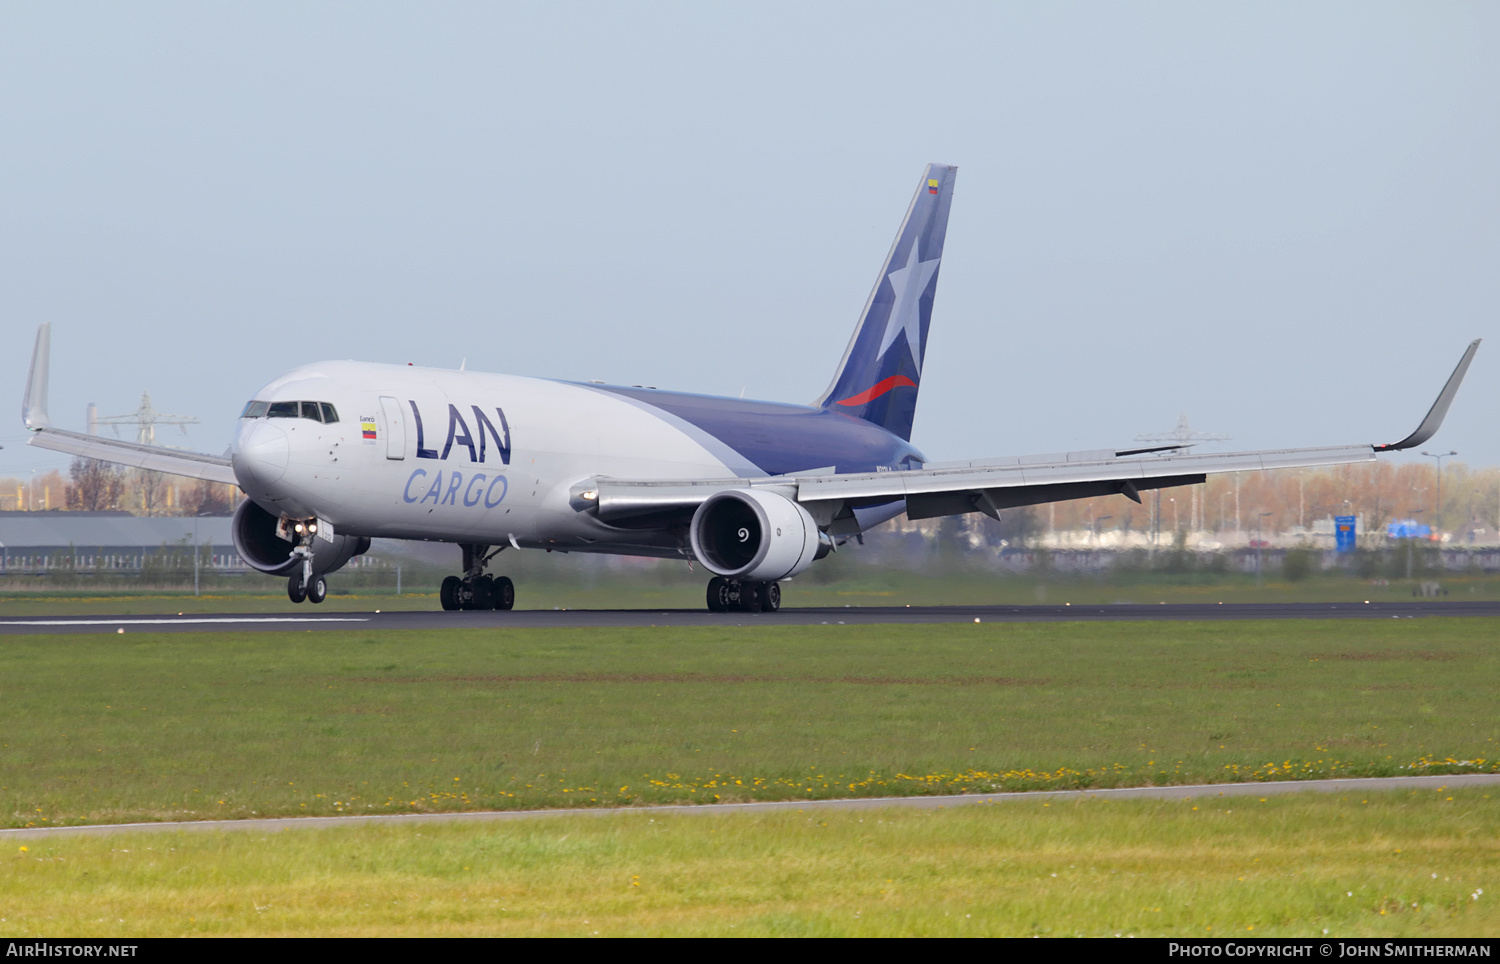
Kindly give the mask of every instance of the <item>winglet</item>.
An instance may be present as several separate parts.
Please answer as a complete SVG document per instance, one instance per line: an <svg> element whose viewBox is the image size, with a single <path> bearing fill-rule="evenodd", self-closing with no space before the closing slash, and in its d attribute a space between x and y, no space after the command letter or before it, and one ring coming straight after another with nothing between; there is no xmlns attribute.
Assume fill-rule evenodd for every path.
<svg viewBox="0 0 1500 964"><path fill-rule="evenodd" d="M1376 452L1404 450L1421 445L1434 435L1438 430L1479 346L1481 339L1476 339L1468 347L1457 366L1424 419L1414 432L1399 442L1374 446Z"/></svg>
<svg viewBox="0 0 1500 964"><path fill-rule="evenodd" d="M23 421L28 429L35 431L52 427L47 412L49 367L50 323L43 323L38 328L32 361L23 402Z"/></svg>

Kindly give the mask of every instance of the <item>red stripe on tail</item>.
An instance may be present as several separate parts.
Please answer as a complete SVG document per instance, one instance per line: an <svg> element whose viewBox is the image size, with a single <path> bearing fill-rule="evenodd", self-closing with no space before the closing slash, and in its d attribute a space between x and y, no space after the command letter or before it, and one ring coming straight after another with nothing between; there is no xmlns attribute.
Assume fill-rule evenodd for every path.
<svg viewBox="0 0 1500 964"><path fill-rule="evenodd" d="M917 384L906 376L891 376L881 381L866 391L839 401L835 404L846 406L856 406L863 405L899 386L908 386L916 388Z"/></svg>

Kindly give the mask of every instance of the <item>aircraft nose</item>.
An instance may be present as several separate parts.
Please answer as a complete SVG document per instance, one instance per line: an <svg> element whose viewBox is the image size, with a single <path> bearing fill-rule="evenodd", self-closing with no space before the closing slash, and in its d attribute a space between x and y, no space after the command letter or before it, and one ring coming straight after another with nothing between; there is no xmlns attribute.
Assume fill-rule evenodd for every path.
<svg viewBox="0 0 1500 964"><path fill-rule="evenodd" d="M243 427L237 439L232 457L232 465L242 488L249 492L263 493L283 475L288 465L289 453L289 441L284 430L265 419L256 419Z"/></svg>

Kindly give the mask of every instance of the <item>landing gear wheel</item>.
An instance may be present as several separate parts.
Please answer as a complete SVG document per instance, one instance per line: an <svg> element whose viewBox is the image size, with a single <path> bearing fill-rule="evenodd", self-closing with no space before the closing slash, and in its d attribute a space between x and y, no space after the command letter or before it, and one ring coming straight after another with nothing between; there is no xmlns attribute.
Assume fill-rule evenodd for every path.
<svg viewBox="0 0 1500 964"><path fill-rule="evenodd" d="M460 609L459 590L461 586L461 580L456 576L449 576L442 581L439 596L442 609L446 611L454 611Z"/></svg>
<svg viewBox="0 0 1500 964"><path fill-rule="evenodd" d="M710 612L727 612L730 608L731 601L729 580L723 577L715 576L709 581L707 589L707 607Z"/></svg>
<svg viewBox="0 0 1500 964"><path fill-rule="evenodd" d="M479 577L474 584L472 608L478 610L490 610L495 608L494 578L487 574Z"/></svg>
<svg viewBox="0 0 1500 964"><path fill-rule="evenodd" d="M322 576L314 576L306 589L306 597L308 602L315 604L320 604L326 598L327 592L327 587L326 582Z"/></svg>
<svg viewBox="0 0 1500 964"><path fill-rule="evenodd" d="M492 592L493 609L507 611L513 608L515 595L514 584L510 578L502 576L494 578Z"/></svg>
<svg viewBox="0 0 1500 964"><path fill-rule="evenodd" d="M781 604L781 591L778 583L773 581L760 585L758 593L761 611L773 613L779 611Z"/></svg>
<svg viewBox="0 0 1500 964"><path fill-rule="evenodd" d="M740 583L739 592L739 608L745 612L759 612L762 608L761 585L754 583Z"/></svg>
<svg viewBox="0 0 1500 964"><path fill-rule="evenodd" d="M303 602L307 597L307 590L303 583L301 573L291 575L288 579L287 588L288 597L292 603L299 604Z"/></svg>

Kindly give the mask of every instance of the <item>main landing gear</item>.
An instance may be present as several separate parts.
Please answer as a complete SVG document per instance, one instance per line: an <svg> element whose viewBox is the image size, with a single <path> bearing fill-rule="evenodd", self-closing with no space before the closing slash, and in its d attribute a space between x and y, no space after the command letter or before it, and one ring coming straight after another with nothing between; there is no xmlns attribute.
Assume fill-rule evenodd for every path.
<svg viewBox="0 0 1500 964"><path fill-rule="evenodd" d="M464 575L445 577L440 588L440 602L444 610L511 610L514 603L514 585L510 577L486 575L483 570L492 558L506 547L502 546L490 551L490 546L479 544L462 544Z"/></svg>
<svg viewBox="0 0 1500 964"><path fill-rule="evenodd" d="M747 612L777 612L781 605L781 591L778 582L748 582L716 576L709 581L707 591L707 605L710 612L742 611Z"/></svg>

